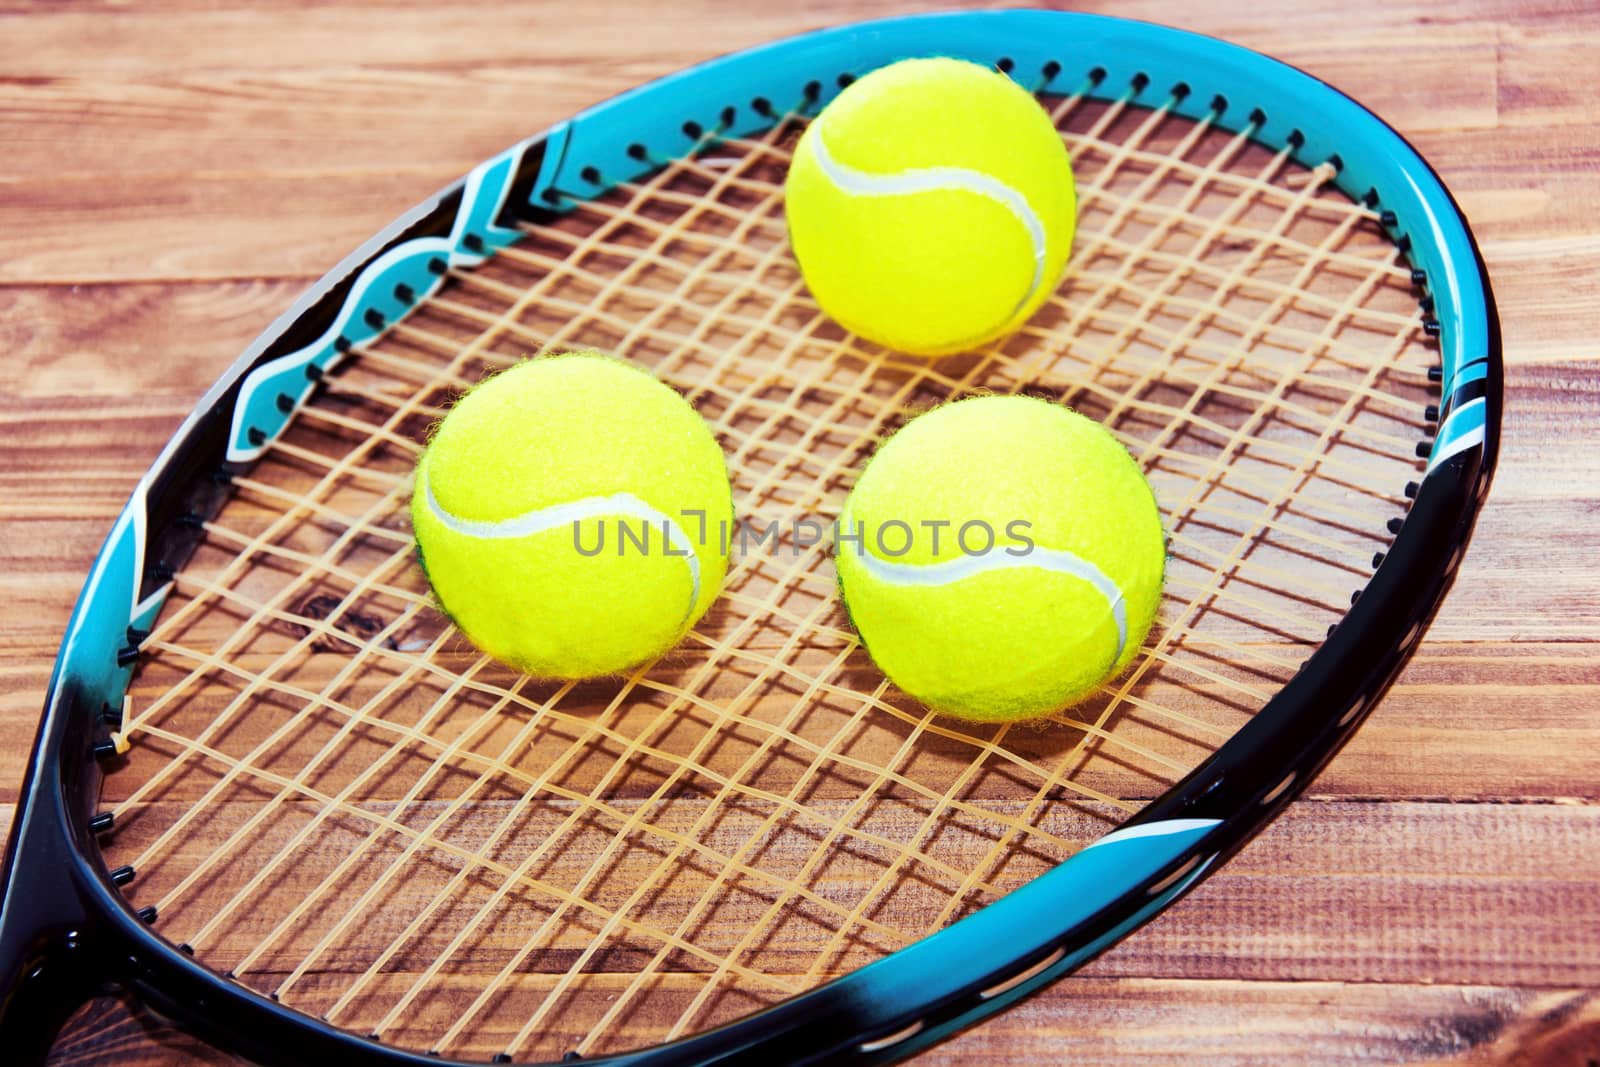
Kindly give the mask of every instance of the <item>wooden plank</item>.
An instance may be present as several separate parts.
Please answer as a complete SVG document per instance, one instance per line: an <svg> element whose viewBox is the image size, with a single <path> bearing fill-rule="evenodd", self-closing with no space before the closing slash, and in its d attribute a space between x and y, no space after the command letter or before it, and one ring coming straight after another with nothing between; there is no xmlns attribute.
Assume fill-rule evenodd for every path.
<svg viewBox="0 0 1600 1067"><path fill-rule="evenodd" d="M1494 129L1420 133L1413 139L1417 148L1439 172L1464 209L1480 240L1551 238L1567 241L1596 234L1595 209L1600 206L1600 187L1592 178L1600 161L1600 121L1551 129L1540 125L1499 127Z"/></svg>
<svg viewBox="0 0 1600 1067"><path fill-rule="evenodd" d="M312 282L314 275L203 282L123 282L0 286L0 341L9 357L0 368L0 389L16 397L169 395L195 397ZM1600 317L1600 233L1558 237L1506 238L1482 242L1505 327L1505 358L1509 364L1529 366L1527 377L1511 377L1513 392L1559 388L1549 399L1560 403L1573 387L1585 389L1588 378L1563 365L1600 359L1587 331L1588 323ZM1551 417L1516 403L1509 414L1521 419ZM1541 427L1525 440L1529 445L1550 439L1552 427ZM1587 423L1559 427L1559 435L1582 434ZM260 250L236 252L240 269L249 254L266 255ZM1492 198L1484 202L1522 210Z"/></svg>
<svg viewBox="0 0 1600 1067"><path fill-rule="evenodd" d="M937 1067L954 1067L974 1063L1054 1065L1059 1063L1136 1064L1334 1065L1356 1063L1395 1063L1447 1065L1492 1064L1521 1067L1561 1063L1584 1064L1600 1041L1600 1002L1585 989L1534 990L1477 986L1379 984L1127 981L1105 983L1087 978L1074 980L944 1044L917 1063Z"/></svg>
<svg viewBox="0 0 1600 1067"><path fill-rule="evenodd" d="M546 61L509 65L306 65L296 52L293 66L263 70L205 66L195 71L150 72L150 80L97 70L0 82L0 109L22 116L15 149L4 162L5 172L18 178L183 173L196 171L324 173L414 168L421 161L464 169L500 148L631 86L638 66L597 56L575 71L570 63ZM1449 28L1423 53L1407 48L1390 30L1375 26L1364 35L1341 38L1337 50L1295 34L1272 51L1352 93L1403 130L1493 127L1498 110L1493 28Z"/></svg>
<svg viewBox="0 0 1600 1067"><path fill-rule="evenodd" d="M1044 1032L1043 1050L1108 1041L1134 1019L1147 1019L1163 1037L1145 1038L1120 1054L1160 1057L1209 1049L1226 1058L1291 1054L1275 1041L1367 1041L1365 1055L1386 1062L1469 1052L1513 1033L1536 1031L1541 1042L1584 1019L1582 990L1600 984L1600 899L1593 891L1600 858L1584 846L1600 828L1600 811L1592 806L1543 806L1313 803L1300 804L1188 899L1055 992L996 1023L1005 1037L992 1047L978 1033L967 1038L981 1054L1017 1054L1013 1024ZM1393 1017L1382 1005L1405 1005L1422 990L1447 989L1450 997ZM1468 878L1459 873L1462 855L1497 859L1492 875ZM1274 1037L1268 1018L1290 1010L1304 1025ZM1514 994L1454 988L1513 985L1547 992ZM1529 961L1517 946L1549 944L1561 950ZM1352 926L1350 916L1382 915L1382 923ZM377 912L367 925L375 932L395 925ZM295 885L316 885L315 869L302 872ZM1363 1024L1345 1035L1340 1019ZM397 990L409 980L398 972L391 976ZM1354 1052L1329 1050L1332 1063ZM1400 1044L1372 1043L1377 1032ZM329 973L335 991L346 980ZM1564 1005L1565 1019L1550 1017Z"/></svg>
<svg viewBox="0 0 1600 1067"><path fill-rule="evenodd" d="M1596 798L1600 793L1583 753L1600 738L1600 712L1587 697L1600 678L1600 661L1587 646L1518 644L1509 654L1489 643L1425 643L1358 736L1317 781L1316 795L1387 797L1403 796L1459 799Z"/></svg>
<svg viewBox="0 0 1600 1067"><path fill-rule="evenodd" d="M423 162L410 168L370 172L314 174L201 172L175 179L171 174L135 175L116 182L116 197L108 197L105 177L20 178L8 183L6 198L0 201L0 225L12 231L0 241L0 254L10 261L0 266L0 284L17 282L92 283L108 280L226 279L296 279L321 275L377 230L465 173L462 168Z"/></svg>
<svg viewBox="0 0 1600 1067"><path fill-rule="evenodd" d="M458 69L428 66L277 68L260 71L208 68L159 74L154 81L101 73L0 81L0 110L19 115L16 149L3 163L9 175L43 177L222 172L231 174L285 172L307 175L414 168L421 162L460 170L620 90L623 72L599 66L582 66L578 75L565 63L531 63Z"/></svg>
<svg viewBox="0 0 1600 1067"><path fill-rule="evenodd" d="M1512 5L1503 0L1400 0L1391 4L1369 4L1358 10L1374 25L1436 27L1496 20L1519 25L1558 24L1573 11L1568 0L1536 0ZM1138 18L1197 28L1271 31L1249 0L1222 0L1202 8L1175 7L1169 0L1128 0L1115 6L1128 18ZM807 21L825 26L904 12L889 0L824 0L812 9ZM732 0L692 0L681 6L687 17L707 19L736 13L755 22L800 17L790 10L762 11ZM1333 0L1302 0L1283 21L1319 29L1344 28L1352 9ZM249 10L253 6L243 0L150 0L139 11L171 14ZM647 0L603 0L594 9L613 20L652 12ZM356 10L391 12L428 7L428 0L354 0L346 6ZM72 7L78 13L126 13L127 8L116 0L83 0ZM470 18L483 18L503 10L481 0L468 0L457 7ZM37 14L39 5L25 0L10 0L0 5L0 14ZM318 7L314 0L285 0L277 6L281 12ZM549 32L581 32L584 28L553 24ZM956 0L950 8L975 7L981 4ZM1090 3L1087 9L1102 10L1104 3Z"/></svg>
<svg viewBox="0 0 1600 1067"><path fill-rule="evenodd" d="M1600 1041L1600 1008L1592 991L1428 984L1108 979L1079 976L935 1047L916 1062L927 1067L965 1067L972 1064L1051 1066L1067 1062L1119 1067L1198 1063L1272 1067L1288 1063L1316 1067L1363 1063L1401 1063L1439 1067L1545 1067L1556 1063L1582 1066ZM150 1012L103 999L79 1016L73 1034L55 1050L50 1067L89 1067L110 1054L127 1067L244 1064L167 1025Z"/></svg>
<svg viewBox="0 0 1600 1067"><path fill-rule="evenodd" d="M892 0L821 3L802 10L744 5L731 0L701 0L664 11L645 0L614 0L587 10L583 18L556 19L535 10L515 10L480 2L457 5L451 20L439 20L424 2L385 0L330 9L301 4L291 20L270 10L170 0L130 12L113 3L49 15L24 5L10 19L16 38L33 44L14 74L32 79L70 76L88 71L132 79L159 79L172 71L170 42L182 35L196 68L277 73L284 69L417 68L462 72L495 68L509 58L519 67L605 68L626 62L628 85L716 55L805 30L906 12ZM1167 0L1139 0L1114 5L1115 13L1223 37L1283 58L1368 53L1360 69L1372 88L1397 106L1440 111L1436 104L1463 90L1426 82L1429 104L1410 104L1400 87L1436 60L1426 52L1447 53L1465 41L1490 41L1497 21L1538 27L1570 9L1556 0L1516 7L1487 0L1463 6L1437 0L1364 5L1359 20L1335 0L1314 0L1296 5L1292 18L1265 21L1250 0L1179 6ZM650 27L650 47L640 48L639 27ZM1090 3L1082 10L1114 10L1111 6ZM1429 48L1416 48L1419 25ZM1402 55L1410 62L1398 67L1388 60Z"/></svg>
<svg viewBox="0 0 1600 1067"><path fill-rule="evenodd" d="M0 669L0 729L9 742L0 749L0 823L8 828L15 804L19 796L42 712L49 675L45 652L31 651L26 654L26 666L11 666ZM58 611L52 616L59 620L57 630L64 629L65 615ZM54 639L58 645L61 635L58 631ZM70 602L63 607L70 612Z"/></svg>
<svg viewBox="0 0 1600 1067"><path fill-rule="evenodd" d="M1596 116L1592 97L1586 92L1583 79L1571 77L1571 72L1589 63L1600 48L1600 29L1591 23L1568 24L1549 21L1526 23L1511 21L1500 25L1498 108L1500 125L1534 125L1545 127L1594 124Z"/></svg>
<svg viewBox="0 0 1600 1067"><path fill-rule="evenodd" d="M1600 798L1589 755L1600 741L1600 707L1586 697L1600 681L1600 657L1581 643L1521 644L1505 652L1488 643L1425 644L1350 747L1321 774L1312 790L1316 796L1342 798L1394 798L1510 801ZM26 632L1 634L0 648L12 662L0 669L0 726L17 738L17 744L0 749L0 798L14 798L41 706L49 671L77 587L61 582L47 587L14 586L21 608L39 621ZM860 757L882 762L889 752L863 748Z"/></svg>
<svg viewBox="0 0 1600 1067"><path fill-rule="evenodd" d="M1548 367L1537 390L1511 396L1546 397L1542 408L1514 403L1509 411L1503 471L1453 593L1430 635L1433 643L1518 638L1537 642L1582 638L1600 618L1600 582L1587 564L1597 548L1588 487L1596 483L1596 427L1588 415L1594 400L1591 380ZM17 523L0 557L31 585L67 597L77 588L118 509L147 465L188 410L189 398L172 396L158 399L39 400L0 406L0 436L11 462L0 473L0 516ZM1530 526L1562 530L1562 536L1546 543L1527 539ZM1562 573L1559 583L1545 576Z"/></svg>
<svg viewBox="0 0 1600 1067"><path fill-rule="evenodd" d="M179 174L132 172L116 177L116 197L107 197L108 179L103 175L18 176L10 180L0 210L0 284L253 278L299 278L318 275L395 216L461 176L472 160L445 165L421 155L412 166L313 173L293 171L196 171ZM1566 127L1558 139L1539 126L1418 135L1414 140L1456 193L1484 241L1592 235L1600 196L1591 175L1600 163L1600 125ZM162 220L153 232L149 219Z"/></svg>
<svg viewBox="0 0 1600 1067"><path fill-rule="evenodd" d="M0 516L8 520L36 520L43 524L27 531L15 526L4 550L9 563L21 565L38 577L41 558L58 559L71 552L72 563L63 577L81 580L112 520L139 479L193 406L195 396L148 396L136 391L116 400L68 395L37 399L0 398L0 439L7 448L7 463L0 476L6 494L0 504ZM70 539L64 544L61 531L71 528Z"/></svg>
<svg viewBox="0 0 1600 1067"><path fill-rule="evenodd" d="M1600 358L1600 351L1584 333L1590 323L1600 319L1600 234L1574 229L1569 236L1490 240L1482 246L1505 330L1504 353L1507 363L1569 364L1561 373L1569 383L1585 390L1590 382L1582 367ZM1520 194L1512 193L1479 201L1491 211L1504 210L1522 211Z"/></svg>
<svg viewBox="0 0 1600 1067"><path fill-rule="evenodd" d="M309 287L311 277L237 282L0 287L0 346L8 355L0 369L0 394L9 400L42 400L48 397L137 397L147 404L162 396L193 403L251 341Z"/></svg>
<svg viewBox="0 0 1600 1067"><path fill-rule="evenodd" d="M1455 590L1416 663L1364 735L1323 786L1337 793L1382 793L1387 789L1409 796L1517 795L1532 780L1550 795L1589 795L1582 755L1594 721L1571 710L1589 706L1574 698L1595 679L1592 658L1563 659L1559 646L1496 654L1462 642L1572 640L1594 631L1600 616L1600 586L1587 562L1596 548L1589 493L1596 482L1592 384L1558 366L1517 369L1512 385L1542 402L1513 404L1502 476ZM11 573L23 623L0 634L7 648L39 656L17 723L31 723L65 616L94 554L132 485L186 411L189 398L173 395L158 400L28 399L0 408L0 427L11 462L0 476L0 512L12 525L2 557ZM1523 532L1532 526L1568 531L1549 543L1529 543ZM1485 721L1461 710L1491 703L1502 714ZM1409 758L1419 746L1445 757L1419 766ZM165 380L187 378L184 369L155 365ZM1508 720L1534 733L1501 734ZM1563 572L1559 583L1543 576ZM1533 677L1547 685L1528 688Z"/></svg>
<svg viewBox="0 0 1600 1067"><path fill-rule="evenodd" d="M1176 908L1085 970L1094 976L1400 983L1440 980L1461 983L1600 986L1600 857L1588 845L1600 830L1600 809L1591 803L1485 804L1323 801L1299 803ZM263 838L263 851L240 851L207 882L165 906L157 930L173 941L191 940L202 923L228 916L197 948L200 958L230 967L349 855L350 844L302 849L282 877L253 894L247 912L223 908L233 890L275 853L265 838L286 838L308 813L287 810ZM313 911L277 936L255 970L281 974L299 963L358 891L385 885L363 926L371 940L319 958L317 970L336 984L365 968L365 956L387 944L450 874L425 847L400 882L379 882L395 851L379 849L347 869ZM125 891L136 906L161 898L220 838L220 828L204 819ZM931 867L911 877L902 869L871 913L883 928L919 933L918 910L940 897ZM675 921L705 892L713 869L678 864L633 916L644 925ZM513 909L473 943L492 959L516 945L518 925L537 926L554 896L526 886L512 892ZM808 966L837 920L795 919L785 935L760 951L776 974ZM173 800L133 814L108 852L116 863L132 861L156 832L187 810ZM631 847L619 854L591 884L599 904L650 877L661 857ZM811 888L843 902L878 879L880 863L840 857ZM539 861L538 876L549 886L572 886L597 854L576 837ZM721 910L747 927L766 912L770 879L749 877ZM593 934L578 910L547 944L558 971ZM799 859L797 839L745 861L777 878ZM1070 837L1104 832L1104 824L1063 809L1046 817L1052 829ZM909 811L885 806L871 826L886 839L910 836ZM502 803L485 803L451 827L465 842L474 838L473 820L497 822ZM419 967L432 962L452 931L445 929L407 956ZM960 868L964 847L977 859L988 845L950 842L938 855ZM691 927L707 946L723 945L722 926ZM485 874L483 890L450 898L480 900L501 878ZM496 854L506 863L532 847L531 841ZM733 848L738 828L731 826L717 848ZM234 826L247 812L218 812ZM688 813L660 817L675 826Z"/></svg>

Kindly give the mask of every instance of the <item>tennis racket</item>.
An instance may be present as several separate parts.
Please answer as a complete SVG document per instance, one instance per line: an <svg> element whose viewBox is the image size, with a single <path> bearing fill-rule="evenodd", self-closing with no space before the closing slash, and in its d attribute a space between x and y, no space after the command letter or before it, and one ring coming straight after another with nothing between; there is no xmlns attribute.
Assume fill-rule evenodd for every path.
<svg viewBox="0 0 1600 1067"><path fill-rule="evenodd" d="M1237 46L1152 25L1049 11L911 17L827 30L720 59L636 89L513 147L389 226L317 283L209 390L136 488L95 563L66 632L9 843L0 926L0 1027L12 1062L43 1057L65 1016L94 990L118 985L209 1041L265 1063L375 1065L562 1059L624 1064L871 1063L901 1059L1064 976L1188 892L1297 796L1365 718L1416 644L1452 579L1491 476L1501 402L1500 336L1484 267L1462 214L1427 163L1378 117L1316 79ZM884 682L847 626L825 541L799 520L832 521L874 444L920 409L979 391L1046 395L1102 420L1141 461L1161 505L1171 551L1164 605L1135 667L1092 699L1037 726L972 725L930 715ZM645 366L689 396L726 447L741 520L779 531L761 549L737 554L719 604L678 650L624 677L568 685L525 678L476 654L432 604L406 521L411 469L432 423L483 374L539 352L597 347ZM829 322L805 292L786 243L781 183L795 137L845 83L888 61L937 53L994 65L1037 95L1067 140L1080 183L1080 228L1066 281L1016 335L969 354L930 362L875 348Z"/></svg>

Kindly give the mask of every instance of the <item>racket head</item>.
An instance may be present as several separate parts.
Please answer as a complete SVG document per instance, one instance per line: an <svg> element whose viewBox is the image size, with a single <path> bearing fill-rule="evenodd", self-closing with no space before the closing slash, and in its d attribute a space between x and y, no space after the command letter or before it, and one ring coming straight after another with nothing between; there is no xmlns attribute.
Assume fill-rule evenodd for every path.
<svg viewBox="0 0 1600 1067"><path fill-rule="evenodd" d="M200 524L229 498L226 472L245 472L281 438L323 375L387 334L457 270L474 270L537 227L558 227L576 206L641 181L708 142L761 138L794 109L814 115L850 76L911 54L953 54L1003 67L1025 84L1113 105L1129 102L1233 134L1334 172L1333 185L1374 211L1418 272L1439 348L1440 410L1412 506L1359 600L1299 671L1217 752L1102 842L931 937L760 1014L649 1053L640 1062L701 1062L717 1054L877 1061L903 1056L1063 975L1187 891L1296 795L1361 722L1400 667L1447 588L1492 473L1501 399L1498 328L1485 269L1459 210L1423 159L1379 119L1323 83L1254 53L1196 35L1108 18L1045 12L989 12L904 18L825 31L718 60L621 96L508 150L405 216L345 260L263 335L205 397L134 492L98 559L68 627L8 849L0 934L8 1031L35 1020L42 1034L95 975L130 983L155 1006L266 1063L336 1055L357 1062L439 1062L312 1019L217 973L157 936L127 902L95 839L101 769L144 635L154 626L177 573L204 534Z"/></svg>

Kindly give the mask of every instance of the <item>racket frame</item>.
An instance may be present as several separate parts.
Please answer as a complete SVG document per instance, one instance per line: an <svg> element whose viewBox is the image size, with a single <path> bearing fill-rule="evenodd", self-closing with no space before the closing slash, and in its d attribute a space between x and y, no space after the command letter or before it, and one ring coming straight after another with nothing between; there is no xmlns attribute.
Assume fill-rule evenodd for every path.
<svg viewBox="0 0 1600 1067"><path fill-rule="evenodd" d="M718 138L755 136L783 120L788 107L814 115L855 75L900 58L940 53L1000 65L1027 88L1153 106L1282 148L1307 165L1333 163L1337 188L1375 209L1413 265L1441 351L1438 435L1418 448L1428 465L1407 516L1358 601L1293 679L1213 755L1147 809L1049 872L962 920L866 967L731 1024L652 1049L584 1061L608 1064L887 1062L909 1055L1051 983L1159 913L1224 862L1299 794L1356 730L1397 674L1451 583L1494 468L1502 388L1501 339L1487 272L1461 211L1432 169L1401 135L1349 97L1305 73L1241 47L1191 33L1103 16L1041 11L988 11L903 17L818 31L712 61L624 93L505 151L403 216L345 259L259 337L209 391L135 489L96 561L67 628L5 853L0 911L0 1035L21 1060L42 1060L59 1025L88 996L115 983L207 1039L265 1063L438 1064L440 1058L383 1046L299 1013L214 972L152 932L117 889L133 872L108 870L94 839L108 827L93 814L139 646L200 535L199 526L227 500L229 473L248 469L290 422L325 372L387 331L458 268L475 266L521 235L515 224L538 224ZM1088 73L1061 66L1064 53L1096 57Z"/></svg>

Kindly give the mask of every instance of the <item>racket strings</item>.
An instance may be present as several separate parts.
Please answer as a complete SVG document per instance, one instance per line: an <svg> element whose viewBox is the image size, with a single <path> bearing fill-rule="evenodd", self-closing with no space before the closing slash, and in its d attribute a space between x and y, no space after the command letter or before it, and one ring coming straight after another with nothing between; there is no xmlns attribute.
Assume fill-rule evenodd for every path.
<svg viewBox="0 0 1600 1067"><path fill-rule="evenodd" d="M135 683L130 767L108 780L121 832L109 848L140 871L129 895L159 905L161 931L255 987L357 1032L450 1054L596 1052L700 1030L888 952L1042 872L1170 786L1236 730L1291 675L1364 580L1414 460L1426 360L1404 265L1367 210L1328 190L1332 167L1305 168L1234 135L1154 109L1051 100L1080 172L1081 228L1067 284L1025 328L981 354L933 363L894 356L843 333L808 298L786 249L780 188L798 116L759 137L722 141L572 211L446 288L335 376L214 519L146 648L154 654ZM920 407L985 389L1060 397L1111 425L1147 469L1166 513L1172 551L1166 600L1147 652L1098 698L1039 727L975 726L926 716L871 669L836 601L827 543L801 535L796 520L831 521L873 444ZM742 518L775 528L775 539L736 556L723 598L680 651L624 679L564 686L527 680L473 654L432 607L405 524L410 472L432 422L486 372L537 352L590 346L626 354L686 391L726 445Z"/></svg>

